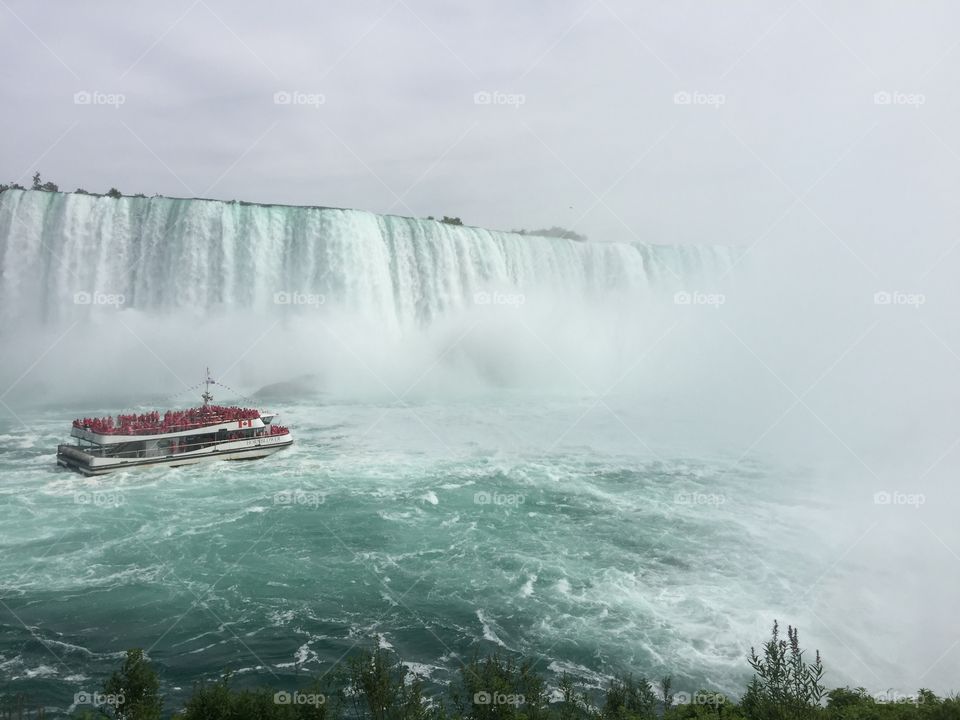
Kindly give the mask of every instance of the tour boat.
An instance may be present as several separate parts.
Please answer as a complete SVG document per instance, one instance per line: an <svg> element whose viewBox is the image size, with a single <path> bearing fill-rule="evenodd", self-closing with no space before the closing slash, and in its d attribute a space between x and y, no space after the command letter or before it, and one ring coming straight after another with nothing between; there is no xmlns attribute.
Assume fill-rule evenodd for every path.
<svg viewBox="0 0 960 720"><path fill-rule="evenodd" d="M114 417L77 419L73 421L70 436L79 440L78 444L58 445L57 460L59 465L90 476L128 469L161 465L178 466L216 460L250 460L267 456L292 445L293 439L289 429L274 423L277 414L242 407L213 405L209 385L215 382L207 374L202 406L184 410L124 415Z"/></svg>

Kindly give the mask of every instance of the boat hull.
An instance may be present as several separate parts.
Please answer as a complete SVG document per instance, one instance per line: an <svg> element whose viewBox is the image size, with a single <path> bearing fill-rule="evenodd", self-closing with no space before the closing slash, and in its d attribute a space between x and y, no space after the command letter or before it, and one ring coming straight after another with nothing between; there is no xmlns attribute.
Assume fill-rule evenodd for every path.
<svg viewBox="0 0 960 720"><path fill-rule="evenodd" d="M77 446L65 445L58 446L57 461L60 466L91 476L126 470L160 466L176 467L220 460L255 460L272 454L289 447L293 444L293 437L289 434L278 435L218 443L210 447L194 451L162 456L125 458L96 456L87 453Z"/></svg>

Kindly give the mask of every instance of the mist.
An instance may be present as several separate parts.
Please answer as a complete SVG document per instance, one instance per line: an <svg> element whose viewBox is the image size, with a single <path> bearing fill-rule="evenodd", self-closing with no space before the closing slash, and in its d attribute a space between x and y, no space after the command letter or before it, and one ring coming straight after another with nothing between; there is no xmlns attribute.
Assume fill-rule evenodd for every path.
<svg viewBox="0 0 960 720"><path fill-rule="evenodd" d="M44 9L19 0L3 5L0 147L6 182L29 185L35 171L64 191L121 189L123 197L10 189L0 191L0 421L14 457L3 478L26 508L75 489L51 468L56 432L76 417L195 405L209 367L216 401L277 410L298 436L293 458L265 468L250 495L271 494L292 476L379 498L408 492L417 504L390 517L351 496L377 524L368 537L393 537L382 528L430 515L422 499L472 474L550 495L557 528L570 508L608 503L573 529L585 534L614 517L598 556L624 538L644 537L633 569L634 547L604 557L624 575L611 579L585 561L570 583L560 569L531 627L542 628L546 616L582 617L584 637L667 672L676 661L690 676L726 684L774 619L801 625L806 646L824 650L831 684L956 691L960 643L952 633L960 588L956 477L960 464L960 241L956 234L958 132L956 6L835 5L558 3L549 12L503 3L457 9L428 2L322 8L297 1L275 11L211 1L173 7ZM594 590L636 634L623 637L587 626ZM724 507L703 509L671 501L691 487L724 497ZM676 576L644 564L663 541L680 559ZM586 242L508 232L508 228L563 227ZM205 508L222 476L198 476L196 490ZM500 619L518 616L507 592ZM11 547L31 529L17 525Z"/></svg>

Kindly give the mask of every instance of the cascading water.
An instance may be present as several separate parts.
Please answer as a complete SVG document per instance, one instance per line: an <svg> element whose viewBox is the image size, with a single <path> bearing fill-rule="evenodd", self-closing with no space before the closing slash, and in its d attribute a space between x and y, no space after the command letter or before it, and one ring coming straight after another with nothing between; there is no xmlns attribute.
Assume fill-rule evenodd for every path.
<svg viewBox="0 0 960 720"><path fill-rule="evenodd" d="M476 294L509 289L530 293L545 291L587 302L618 291L649 292L658 287L681 287L702 272L721 272L730 262L725 248L657 246L592 242L519 235L433 221L339 209L254 205L243 203L163 198L108 197L13 190L0 194L0 307L5 325L14 321L55 322L80 316L99 299L122 298L123 307L153 313L223 307L267 311L277 303L296 302L298 293L359 313L394 333L422 325L476 302Z"/></svg>
<svg viewBox="0 0 960 720"><path fill-rule="evenodd" d="M727 248L581 242L513 234L359 211L156 198L122 198L7 190L0 199L0 595L19 621L0 624L0 680L51 707L66 708L76 693L99 689L125 647L144 647L160 663L163 688L173 709L193 684L230 670L252 682L292 689L305 676L323 674L358 641L391 646L442 687L473 652L516 652L592 686L621 671L674 676L678 690L743 688L746 649L763 640L774 617L811 628L838 685L861 667L841 654L851 646L882 674L883 687L904 682L904 668L884 663L860 641L877 635L877 617L857 613L836 641L818 625L813 600L843 603L846 589L823 577L849 515L834 497L844 486L749 455L783 411L756 389L765 369L743 346L757 342L719 294L738 263ZM245 391L306 377L286 396L267 387L258 397L294 429L295 447L264 462L125 473L92 480L56 469L53 455L73 416L135 411L151 396L195 384L208 363L220 380ZM726 430L740 434L736 443L715 441ZM314 497L310 506L276 498Z"/></svg>

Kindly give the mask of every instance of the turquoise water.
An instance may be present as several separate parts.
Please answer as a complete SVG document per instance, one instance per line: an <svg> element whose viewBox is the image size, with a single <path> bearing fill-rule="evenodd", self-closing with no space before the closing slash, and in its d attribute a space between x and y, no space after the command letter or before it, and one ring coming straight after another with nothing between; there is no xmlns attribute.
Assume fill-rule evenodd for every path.
<svg viewBox="0 0 960 720"><path fill-rule="evenodd" d="M853 683L875 691L956 690L960 647L954 634L960 540L955 517L956 358L945 350L954 319L873 302L877 287L852 288L846 267L811 250L815 271L774 256L751 271L732 248L565 241L346 210L6 191L0 197L0 488L0 693L23 693L53 715L69 707L76 692L95 692L131 646L144 647L158 670L172 710L195 683L232 672L236 683L293 689L309 676L325 673L356 646L393 648L440 693L466 657L498 651L534 659L548 678L565 671L590 688L625 670L658 678L670 672L679 693L707 686L736 694L746 681L748 648L765 640L774 619L800 626L803 646L823 651L830 685ZM153 393L179 392L174 408L208 363L217 377L256 397L294 430L295 447L259 462L145 470L90 479L57 468L53 456L73 417L133 410ZM817 294L826 267L842 287Z"/></svg>
<svg viewBox="0 0 960 720"><path fill-rule="evenodd" d="M792 603L781 595L817 569L796 547L770 547L761 521L771 502L783 503L790 494L767 468L745 462L729 473L725 459L678 457L667 447L643 447L620 425L640 422L627 411L585 414L593 400L507 397L437 405L293 405L283 410L297 437L296 447L261 461L147 470L88 479L55 467L51 453L67 426L59 412L46 411L27 418L32 433L20 435L8 424L2 432L2 531L3 623L0 656L5 691L22 692L52 708L69 706L75 692L96 690L129 646L147 647L173 708L195 681L233 672L240 683L295 687L306 675L323 673L356 645L393 647L413 668L441 688L472 653L500 651L534 658L547 675L568 670L589 686L599 686L613 672L629 669L656 677L671 672L683 689L707 683L735 692L745 678L744 652L767 632L771 605L784 611ZM793 570L787 579L776 570L786 562Z"/></svg>

